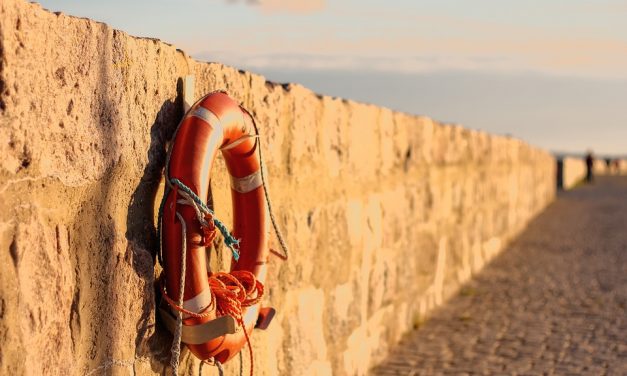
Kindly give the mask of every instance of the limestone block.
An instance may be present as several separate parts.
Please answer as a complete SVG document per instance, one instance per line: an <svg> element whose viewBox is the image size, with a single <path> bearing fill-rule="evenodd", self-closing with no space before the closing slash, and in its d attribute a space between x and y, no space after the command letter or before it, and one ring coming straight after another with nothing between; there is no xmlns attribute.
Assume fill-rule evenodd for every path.
<svg viewBox="0 0 627 376"><path fill-rule="evenodd" d="M430 163L434 160L435 137L435 130L438 128L433 120L427 117L421 116L410 119L409 120L407 114L403 117L409 124L410 131L408 137L410 141L409 147L411 148L411 161L415 161L415 163Z"/></svg>
<svg viewBox="0 0 627 376"><path fill-rule="evenodd" d="M320 121L320 131L323 136L320 137L320 146L323 157L323 163L317 163L322 166L326 166L326 172L325 176L328 178L337 178L343 172L348 170L348 134L347 129L343 125L348 122L349 113L346 107L340 99L335 98L323 97L322 101L323 105Z"/></svg>
<svg viewBox="0 0 627 376"><path fill-rule="evenodd" d="M348 127L348 156L350 163L350 168L348 173L352 175L354 179L362 179L370 174L373 166L379 166L381 153L377 123L371 120L378 118L376 116L378 110L375 106L359 104L349 101L347 101L349 116L347 127Z"/></svg>

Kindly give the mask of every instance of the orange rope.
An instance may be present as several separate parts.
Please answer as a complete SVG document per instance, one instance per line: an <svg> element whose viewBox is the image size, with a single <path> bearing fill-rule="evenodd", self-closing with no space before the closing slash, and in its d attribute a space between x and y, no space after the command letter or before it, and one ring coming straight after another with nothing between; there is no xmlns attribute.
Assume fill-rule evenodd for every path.
<svg viewBox="0 0 627 376"><path fill-rule="evenodd" d="M167 293L165 283L165 279L162 279L162 296L171 307L176 310L191 317L200 318L205 318L211 316L213 312L210 308L214 306L215 302L215 298L212 293L212 299L209 305L203 313L199 313L187 310L184 308L178 305L178 303L169 297Z"/></svg>
<svg viewBox="0 0 627 376"><path fill-rule="evenodd" d="M249 351L251 362L250 375L252 376L254 371L254 360L251 342L242 317L242 309L257 304L261 299L264 293L264 287L262 283L256 279L255 275L248 271L243 270L241 271L234 271L230 273L218 272L209 277L209 283L212 293L212 297L215 293L215 300L217 304L217 310L220 315L229 315L237 319L244 332Z"/></svg>
<svg viewBox="0 0 627 376"><path fill-rule="evenodd" d="M216 228L214 221L213 215L209 214L205 214L204 218L208 226L201 226L203 235L202 240L202 246L206 247L210 247L217 235Z"/></svg>
<svg viewBox="0 0 627 376"><path fill-rule="evenodd" d="M254 361L251 341L243 320L243 309L259 303L264 293L264 286L261 282L257 280L254 274L248 271L242 270L229 273L223 272L218 272L213 274L208 278L211 294L211 302L208 308L202 313L191 312L180 306L167 295L164 281L162 278L162 295L169 305L176 310L193 317L200 318L204 318L210 316L213 312L214 306L217 311L218 316L229 315L236 319L244 331L251 361L251 370L250 375L253 376L254 366Z"/></svg>

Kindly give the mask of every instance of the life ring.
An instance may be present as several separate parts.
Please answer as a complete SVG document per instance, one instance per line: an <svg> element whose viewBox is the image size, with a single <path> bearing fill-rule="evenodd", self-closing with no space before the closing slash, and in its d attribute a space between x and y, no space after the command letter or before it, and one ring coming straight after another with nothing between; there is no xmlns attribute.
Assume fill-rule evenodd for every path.
<svg viewBox="0 0 627 376"><path fill-rule="evenodd" d="M170 304L170 309L161 309L161 315L169 330L174 331L173 313L182 312L182 340L196 357L202 360L212 359L224 363L238 353L247 342L250 348L249 337L260 316L260 298L267 272L266 262L269 254L267 243L265 195L254 121L251 115L223 91L205 95L188 110L176 131L166 164L166 178L170 187L164 196L160 218L160 233L162 264L164 269L163 294ZM210 172L218 151L222 152L230 176L233 208L233 237L239 240L239 259L235 253L230 273L211 273L207 268L206 246L213 240L214 217L199 216L199 200L206 201L209 192ZM216 300L215 289L224 288L227 293L237 290L236 294L243 294L249 305L243 307L234 328L233 321ZM180 291L181 280L184 282L182 307L176 304ZM185 272L182 280L182 255L181 247L185 248ZM230 246L236 248L238 243L231 240ZM247 275L254 280L244 280ZM233 278L235 285L228 285ZM261 316L268 316L267 310Z"/></svg>

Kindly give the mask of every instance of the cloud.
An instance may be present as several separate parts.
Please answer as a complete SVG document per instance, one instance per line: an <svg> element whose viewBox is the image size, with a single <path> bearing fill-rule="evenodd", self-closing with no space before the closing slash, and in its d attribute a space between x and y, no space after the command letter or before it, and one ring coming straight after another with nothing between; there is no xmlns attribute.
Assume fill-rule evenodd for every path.
<svg viewBox="0 0 627 376"><path fill-rule="evenodd" d="M451 70L494 71L534 71L560 75L627 78L627 42L620 40L601 39L519 38L505 39L461 38L400 38L389 40L384 38L372 37L353 41L313 38L305 43L292 43L289 39L279 39L270 45L256 46L235 51L228 48L192 54L196 57L249 69L282 68L288 69L385 71L410 73L417 72Z"/></svg>
<svg viewBox="0 0 627 376"><path fill-rule="evenodd" d="M558 75L627 78L627 41L610 23L604 28L591 28L592 25L577 19L571 23L548 24L519 22L509 23L505 20L483 20L438 14L417 14L399 9L382 8L377 19L373 8L356 9L352 15L335 4L324 10L326 19L341 18L347 22L304 22L298 17L284 17L283 22L265 22L262 29L257 25L245 25L232 32L229 39L220 38L199 40L188 50L193 56L249 69L283 68L287 69L384 71L417 72L453 70L488 71L531 71ZM205 46L212 46L209 52Z"/></svg>
<svg viewBox="0 0 627 376"><path fill-rule="evenodd" d="M437 70L462 70L483 67L490 64L496 69L501 59L497 58L474 57L462 58L450 56L409 56L383 57L355 55L295 54L274 53L266 54L262 53L256 54L251 54L222 51L218 52L195 54L194 56L202 60L215 61L246 69L266 69L311 70L315 71L332 70L348 70L413 73Z"/></svg>
<svg viewBox="0 0 627 376"><path fill-rule="evenodd" d="M308 13L322 10L325 6L325 0L246 0L246 3L258 7L263 12L279 12L302 13ZM237 2L237 0L228 0L231 2Z"/></svg>

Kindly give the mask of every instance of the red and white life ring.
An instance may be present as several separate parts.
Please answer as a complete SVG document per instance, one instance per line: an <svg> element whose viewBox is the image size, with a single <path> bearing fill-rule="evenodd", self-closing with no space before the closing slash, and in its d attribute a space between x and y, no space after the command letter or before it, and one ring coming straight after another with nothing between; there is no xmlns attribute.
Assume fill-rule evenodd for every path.
<svg viewBox="0 0 627 376"><path fill-rule="evenodd" d="M173 330L173 313L176 309L183 313L182 340L196 357L202 360L212 359L224 363L240 351L245 344L260 315L259 300L267 272L266 262L268 257L265 200L253 118L224 92L216 92L204 96L190 108L179 125L170 150L166 168L166 179L180 183L171 187L164 198L160 228L164 275L164 295L172 309L161 309L162 316L169 329ZM207 269L206 248L212 239L211 229L213 218L206 217L206 222L204 226L196 205L189 205L190 193L180 188L187 188L205 203L209 192L210 172L218 151L222 152L230 176L233 208L233 236L241 240L238 260L233 259L230 273L212 273ZM216 288L242 295L248 304L244 304L236 328L228 325L229 316L216 300ZM175 303L180 293L182 262L185 262L183 303L180 307ZM183 234L186 234L186 252L185 261L181 256ZM229 284L230 279L237 279L233 284Z"/></svg>

